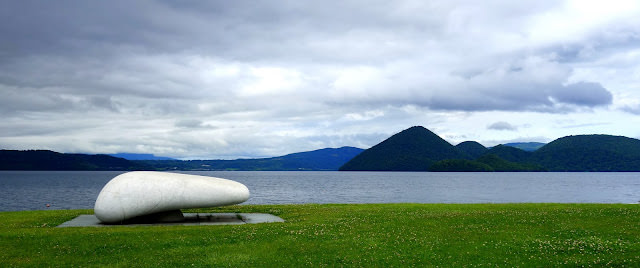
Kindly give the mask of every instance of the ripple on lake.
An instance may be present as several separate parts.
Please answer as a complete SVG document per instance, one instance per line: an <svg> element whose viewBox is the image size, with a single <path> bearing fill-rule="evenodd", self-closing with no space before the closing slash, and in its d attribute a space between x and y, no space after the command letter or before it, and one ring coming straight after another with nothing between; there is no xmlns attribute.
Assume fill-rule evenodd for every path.
<svg viewBox="0 0 640 268"><path fill-rule="evenodd" d="M251 198L245 203L250 204L338 203L507 203L530 202L585 203L638 203L640 199L640 173L442 173L420 172L220 172L181 172L184 173L219 177L238 181L248 186L251 192ZM68 171L0 171L0 211L92 208L99 191L112 178L124 172Z"/></svg>

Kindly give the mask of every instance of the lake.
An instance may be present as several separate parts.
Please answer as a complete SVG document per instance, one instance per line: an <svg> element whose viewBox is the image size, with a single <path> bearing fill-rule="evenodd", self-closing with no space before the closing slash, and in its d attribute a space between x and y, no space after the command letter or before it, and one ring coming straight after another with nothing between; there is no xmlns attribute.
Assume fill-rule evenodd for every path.
<svg viewBox="0 0 640 268"><path fill-rule="evenodd" d="M251 190L251 198L244 204L289 204L312 203L509 203L532 202L575 203L640 203L640 173L445 173L423 172L318 172L270 171L262 172L240 171L179 172L181 173L211 176L234 180L244 184ZM0 211L93 208L95 200L101 189L109 180L124 172L102 171L0 171Z"/></svg>

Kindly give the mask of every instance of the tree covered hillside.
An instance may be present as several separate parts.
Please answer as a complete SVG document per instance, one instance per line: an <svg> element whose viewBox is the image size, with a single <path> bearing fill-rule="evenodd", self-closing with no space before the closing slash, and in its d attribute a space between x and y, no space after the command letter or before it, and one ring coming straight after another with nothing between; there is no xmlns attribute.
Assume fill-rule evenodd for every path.
<svg viewBox="0 0 640 268"><path fill-rule="evenodd" d="M495 155L505 160L513 162L529 162L531 157L533 153L525 151L521 149L513 147L502 145L497 145L488 150L485 154L490 154Z"/></svg>
<svg viewBox="0 0 640 268"><path fill-rule="evenodd" d="M640 171L640 140L621 136L601 135L578 135L560 138L544 146L533 153L532 160L552 171Z"/></svg>
<svg viewBox="0 0 640 268"><path fill-rule="evenodd" d="M104 155L70 154L66 154L45 150L29 150L25 151L9 150L0 150L0 170L139 170L148 168L144 164L132 162L125 159Z"/></svg>
<svg viewBox="0 0 640 268"><path fill-rule="evenodd" d="M326 148L313 151L296 153L278 157L255 159L217 160L130 160L104 155L66 154L43 150L18 151L8 150L0 150L0 170L125 170L234 170L257 171L261 170L270 171L293 170L330 170L334 171L363 150L355 147L343 147L341 148Z"/></svg>
<svg viewBox="0 0 640 268"><path fill-rule="evenodd" d="M532 152L510 146L500 145L488 149L476 142L464 142L454 147L430 131L422 127L413 127L392 136L379 144L365 151L344 165L340 170L416 171L500 171L504 172L527 171L583 171L587 172L628 171L640 171L640 140L620 136L602 135L583 135L563 137L552 142Z"/></svg>
<svg viewBox="0 0 640 268"><path fill-rule="evenodd" d="M446 159L470 159L471 157L456 148L432 132L423 127L415 126L396 134L371 148L364 151L341 167L340 170L349 171L427 171L432 164L438 161Z"/></svg>
<svg viewBox="0 0 640 268"><path fill-rule="evenodd" d="M502 145L509 146L524 150L525 151L531 152L535 151L545 145L545 143L535 142L518 142L514 143L507 143Z"/></svg>
<svg viewBox="0 0 640 268"><path fill-rule="evenodd" d="M454 146L457 148L461 151L466 153L469 155L474 158L478 157L486 153L488 150L486 147L475 141L466 141Z"/></svg>

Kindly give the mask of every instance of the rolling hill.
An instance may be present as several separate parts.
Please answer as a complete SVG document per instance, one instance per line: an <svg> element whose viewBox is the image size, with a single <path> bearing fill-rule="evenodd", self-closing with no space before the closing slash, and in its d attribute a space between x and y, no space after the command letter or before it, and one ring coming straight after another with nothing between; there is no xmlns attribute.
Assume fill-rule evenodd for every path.
<svg viewBox="0 0 640 268"><path fill-rule="evenodd" d="M539 164L552 171L640 171L640 140L621 136L603 135L578 135L574 136L569 136L557 139L539 149L532 154L531 161Z"/></svg>
<svg viewBox="0 0 640 268"><path fill-rule="evenodd" d="M471 157L456 148L446 141L424 127L419 126L415 126L394 135L378 144L364 151L345 164L339 169L342 171L427 171L431 164L444 159L467 159Z"/></svg>
<svg viewBox="0 0 640 268"><path fill-rule="evenodd" d="M623 171L640 172L640 140L621 136L603 135L580 135L563 137L549 143L534 151L528 151L507 145L499 145L488 149L475 141L467 141L454 146L424 127L416 126L400 132L366 150L353 147L328 148L268 158L228 160L129 160L107 155L69 154L43 150L18 151L14 150L0 150L0 170L194 170L240 170L273 171L294 170L341 171L510 171L602 172ZM130 157L142 157L136 154Z"/></svg>
<svg viewBox="0 0 640 268"><path fill-rule="evenodd" d="M534 151L529 151L506 145L499 145L488 149L476 142L471 141L462 143L454 147L430 131L422 127L413 127L392 136L375 146L364 151L339 169L346 171L371 170L376 171L532 171L566 171L581 172L640 171L640 140L621 136L603 135L580 135L563 137L545 145ZM529 150L541 144L533 143L525 143Z"/></svg>
<svg viewBox="0 0 640 268"><path fill-rule="evenodd" d="M455 146L455 147L471 156L471 157L475 158L480 156L486 153L489 149L479 143L475 141L465 141Z"/></svg>
<svg viewBox="0 0 640 268"><path fill-rule="evenodd" d="M528 162L533 153L517 148L509 146L501 145L497 145L486 151L483 155L488 154L495 155L505 160L513 162Z"/></svg>

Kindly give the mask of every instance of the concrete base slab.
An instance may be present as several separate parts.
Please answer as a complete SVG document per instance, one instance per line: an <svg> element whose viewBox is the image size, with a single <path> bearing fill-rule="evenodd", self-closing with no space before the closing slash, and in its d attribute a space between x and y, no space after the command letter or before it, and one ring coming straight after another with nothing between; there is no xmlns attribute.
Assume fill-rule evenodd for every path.
<svg viewBox="0 0 640 268"><path fill-rule="evenodd" d="M186 226L203 225L228 225L251 224L277 222L285 222L282 218L270 214L258 213L184 213L184 220L173 222L147 223L103 224L93 215L81 215L56 227L113 227L126 226L130 227L139 226L159 226L182 225Z"/></svg>

